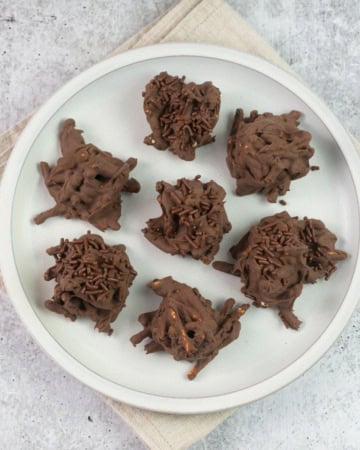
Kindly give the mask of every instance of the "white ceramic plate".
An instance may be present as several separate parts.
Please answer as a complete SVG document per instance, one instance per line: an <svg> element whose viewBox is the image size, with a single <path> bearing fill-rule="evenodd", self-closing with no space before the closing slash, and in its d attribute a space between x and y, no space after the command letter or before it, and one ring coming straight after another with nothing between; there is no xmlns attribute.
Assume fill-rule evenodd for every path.
<svg viewBox="0 0 360 450"><path fill-rule="evenodd" d="M359 195L360 165L358 155L350 139L338 121L325 105L295 78L261 59L225 48L193 44L166 44L127 52L97 65L71 81L53 96L32 119L16 145L4 175L1 196L1 251L2 269L8 291L21 318L44 349L67 371L96 390L126 403L153 410L178 413L194 413L219 410L255 400L279 389L303 373L326 352L343 328L356 305L360 290L357 261L359 248ZM242 302L249 302L240 293L239 279L216 271L200 262L163 253L146 241L140 231L148 218L158 216L160 212L156 199L155 181L163 179L174 183L178 177L201 174L204 180L214 179L228 191L226 209L233 228L224 238L217 259L228 259L228 248L253 224L263 217L284 210L279 204L268 204L262 196L254 195L241 198L234 195L235 180L230 177L225 161L226 142L234 111L236 107L281 113L296 109L303 112L301 126L312 133L315 155L310 163L320 165L320 170L292 183L291 190L286 196L286 210L292 215L320 218L338 237L338 248L349 252L349 258L338 265L338 269L329 281L306 286L294 309L304 324L298 332L285 329L276 311L251 308L243 318L240 338L220 352L217 358L193 381L187 381L186 373L191 366L186 362L176 362L166 353L145 355L142 343L135 348L129 342L129 337L141 329L136 317L142 312L155 309L160 301L145 285L152 278L172 275L175 279L198 287L201 293L216 304L231 296ZM42 159L54 164L60 155L58 140L59 124L67 117L75 118L78 128L85 130L85 139L121 158L137 157L139 162L133 174L142 184L142 193L124 197L120 231L101 233L108 244L125 243L131 261L139 274L127 300L127 305L114 324L114 334L110 337L93 330L93 323L85 319L74 323L45 309L42 301L51 297L53 283L43 282L43 273L54 262L45 252L46 248L57 243L62 236L70 238L77 237L89 230L100 232L83 221L53 218L38 227L32 220L35 214L50 207L54 203L44 187L37 164ZM186 74L188 80L199 82L210 80L223 92L220 119L215 129L216 143L198 149L196 161L186 162L167 152L160 152L143 144L143 137L150 132L142 110L142 89L153 76L163 70L179 75Z"/></svg>

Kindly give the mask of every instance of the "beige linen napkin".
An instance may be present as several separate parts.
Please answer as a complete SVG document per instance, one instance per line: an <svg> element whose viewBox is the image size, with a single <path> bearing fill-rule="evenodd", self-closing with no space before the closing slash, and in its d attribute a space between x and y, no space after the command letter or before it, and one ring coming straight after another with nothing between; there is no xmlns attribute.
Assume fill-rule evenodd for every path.
<svg viewBox="0 0 360 450"><path fill-rule="evenodd" d="M268 45L257 34L224 0L183 0L156 21L134 36L113 52L113 55L132 48L153 44L160 42L181 41L202 42L222 45L234 48L263 57L286 70L292 71L286 62ZM139 435L150 448L156 450L172 450L185 448L203 437L235 411L234 409L208 414L185 416L163 414L142 410L105 398L105 400ZM16 140L29 119L27 118L20 122L11 129L0 135L0 177ZM4 289L0 278L0 288Z"/></svg>

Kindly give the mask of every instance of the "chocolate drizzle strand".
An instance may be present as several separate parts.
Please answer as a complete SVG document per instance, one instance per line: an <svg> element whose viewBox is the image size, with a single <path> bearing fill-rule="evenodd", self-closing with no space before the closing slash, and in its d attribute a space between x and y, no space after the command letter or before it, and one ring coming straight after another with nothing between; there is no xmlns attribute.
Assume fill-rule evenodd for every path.
<svg viewBox="0 0 360 450"><path fill-rule="evenodd" d="M158 309L154 311L141 314L138 319L144 329L132 337L131 341L134 346L146 338L151 339L145 346L146 354L158 351L165 351L171 354L175 360L186 360L190 362L195 362L195 366L186 374L190 380L194 379L201 370L218 354L219 350L232 342L239 336L240 328L239 318L245 313L249 305L236 306L233 298L225 301L221 308L216 310L212 308L211 301L203 298L197 289L176 281L169 276L164 278L152 281L149 286L155 293L163 298Z"/></svg>
<svg viewBox="0 0 360 450"><path fill-rule="evenodd" d="M61 215L68 219L73 218L79 218L87 221L102 231L108 228L116 230L120 228L118 221L121 214L121 199L120 195L122 191L133 193L140 191L140 184L134 178L129 178L129 174L135 167L138 161L134 158L129 158L126 162L114 157L108 152L102 151L92 144L86 144L82 136L82 131L75 129L75 122L72 118L64 121L60 135L60 143L62 156L52 168L47 162L40 162L40 168L44 182L50 194L57 204L52 208L37 215L34 220L36 224L40 224L51 217Z"/></svg>
<svg viewBox="0 0 360 450"><path fill-rule="evenodd" d="M62 315L74 321L78 317L87 317L95 322L95 327L101 332L112 334L112 329L110 325L116 318L125 305L126 299L129 293L129 288L137 274L133 268L126 253L124 245L107 246L101 237L90 232L72 241L62 238L59 245L49 248L46 252L55 258L55 265L49 268L44 275L45 281L55 280L56 283L52 300L45 300L45 305L49 310Z"/></svg>
<svg viewBox="0 0 360 450"><path fill-rule="evenodd" d="M162 72L147 84L143 93L145 115L153 133L143 139L145 144L151 145L160 150L168 149L182 159L190 161L194 159L196 148L207 144L215 140L211 133L219 118L220 100L220 90L210 82L205 82L201 84L185 83L185 77L170 76L167 72Z"/></svg>
<svg viewBox="0 0 360 450"><path fill-rule="evenodd" d="M219 270L239 276L243 284L241 291L247 296L252 299L255 306L266 308L274 306L278 308L280 316L286 327L298 329L301 323L293 311L294 302L301 293L304 283L313 283L322 278L328 279L336 269L336 263L348 257L345 252L335 249L336 236L328 230L320 220L305 218L301 221L296 217L290 217L286 211L262 219L258 224L252 227L238 243L229 250L235 262L231 263L217 261L213 263L213 267Z"/></svg>
<svg viewBox="0 0 360 450"><path fill-rule="evenodd" d="M311 133L298 128L301 113L297 111L292 111L288 114L276 115L269 113L260 114L256 111L252 111L249 117L245 118L243 109L237 109L235 115L228 143L227 156L227 163L231 174L236 180L237 186L236 193L241 196L259 192L265 194L269 202L276 202L278 196L283 195L288 191L291 181L305 176L310 171L309 160L314 154L313 148L309 145L311 138Z"/></svg>
<svg viewBox="0 0 360 450"><path fill-rule="evenodd" d="M147 222L147 227L143 231L146 238L164 252L172 254L190 255L195 259L199 259L206 264L210 263L217 252L224 233L229 232L231 228L224 207L225 190L213 181L202 183L197 175L193 180L183 178L178 180L175 186L163 181L156 183L156 189L159 194L157 198L162 210L162 216L151 219Z"/></svg>

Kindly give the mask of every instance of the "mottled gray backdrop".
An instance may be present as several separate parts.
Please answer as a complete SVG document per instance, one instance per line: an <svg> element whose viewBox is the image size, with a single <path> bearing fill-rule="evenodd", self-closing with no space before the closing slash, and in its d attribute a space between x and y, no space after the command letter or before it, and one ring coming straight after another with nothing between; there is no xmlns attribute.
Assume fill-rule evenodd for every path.
<svg viewBox="0 0 360 450"><path fill-rule="evenodd" d="M176 2L172 0L91 0L76 1L56 0L0 0L0 131L4 130L34 110L66 81L100 59ZM69 376L46 356L28 334L16 316L10 303L1 298L0 323L0 449L145 449L140 440L91 390ZM305 375L288 387L265 399L244 407L195 446L191 450L274 449L290 450L305 449L360 449L360 312L359 308L347 328L327 355ZM230 0L230 4L284 57L314 91L323 97L347 128L359 139L360 82L360 3L356 0L275 0Z"/></svg>

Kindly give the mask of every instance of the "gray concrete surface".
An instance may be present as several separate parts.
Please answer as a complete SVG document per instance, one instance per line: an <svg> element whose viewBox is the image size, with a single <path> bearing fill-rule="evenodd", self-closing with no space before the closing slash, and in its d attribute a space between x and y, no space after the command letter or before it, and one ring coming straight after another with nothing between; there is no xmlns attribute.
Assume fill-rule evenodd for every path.
<svg viewBox="0 0 360 450"><path fill-rule="evenodd" d="M4 130L36 108L67 80L99 60L118 45L176 2L172 0L86 0L80 1L46 0L0 0L0 130ZM0 330L0 449L144 449L142 442L102 401L95 393L65 373L43 353L24 328L7 299L1 297ZM274 449L360 449L360 311L359 307L346 329L326 356L306 374L286 388L267 398L242 408L205 438L193 446L191 450ZM360 83L360 7L357 0L332 1L246 0L239 1L231 0L230 4L251 23L254 27L293 67L318 94L323 97L349 130L359 138Z"/></svg>

